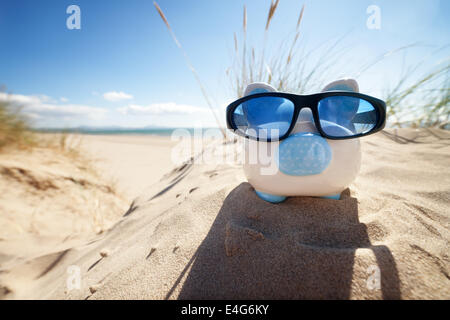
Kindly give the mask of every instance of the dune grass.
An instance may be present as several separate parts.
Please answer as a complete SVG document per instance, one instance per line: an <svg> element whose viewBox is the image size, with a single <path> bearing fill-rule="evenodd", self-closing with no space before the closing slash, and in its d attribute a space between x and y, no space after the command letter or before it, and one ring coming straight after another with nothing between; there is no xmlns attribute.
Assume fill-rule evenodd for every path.
<svg viewBox="0 0 450 320"><path fill-rule="evenodd" d="M338 63L349 49L345 49L340 45L344 37L323 44L320 48L307 49L302 40L301 25L305 10L305 4L301 7L295 27L295 32L277 44L269 44L272 50L270 55L267 54L268 40L268 32L279 2L271 0L264 31L262 46L253 46L248 43L247 36L247 11L244 5L241 37L234 33L234 52L231 66L226 70L233 92L237 98L242 96L247 85L253 82L265 82L271 85L279 91L301 93L319 92L330 79L325 78L331 74L343 74L342 65ZM418 75L417 71L423 62L408 67L397 83L392 87L387 89L382 97L387 103L388 126L397 127L436 127L449 129L450 107L450 59L446 59L430 70ZM383 60L395 53L414 49L415 43L394 49L378 57L373 61L366 64L362 64L356 78ZM323 52L317 56L318 49Z"/></svg>
<svg viewBox="0 0 450 320"><path fill-rule="evenodd" d="M15 108L6 101L0 101L0 151L4 150L9 147L14 147L23 149L31 147L35 145L36 141L35 137L30 129L28 120L19 108Z"/></svg>
<svg viewBox="0 0 450 320"><path fill-rule="evenodd" d="M80 146L82 142L82 137L62 132L49 134L37 132L32 128L32 124L30 120L23 111L21 107L11 103L7 99L0 102L0 152L5 152L13 150L31 150L34 148L43 148L52 149L73 159L77 159L81 158Z"/></svg>
<svg viewBox="0 0 450 320"><path fill-rule="evenodd" d="M279 91L302 93L318 91L324 86L327 75L346 50L340 46L342 38L324 43L319 47L309 50L301 40L302 36L301 27L306 5L301 6L298 15L294 32L288 34L288 37L274 44L268 42L271 23L278 7L279 1L271 1L264 29L262 46L255 46L248 43L247 34L247 12L244 6L242 32L240 37L234 32L234 51L231 66L226 70L233 92L237 97L241 97L247 85L253 82L265 82L271 85ZM320 48L322 53L316 54Z"/></svg>
<svg viewBox="0 0 450 320"><path fill-rule="evenodd" d="M122 198L118 191L118 183L116 179L101 175L94 164L95 160L85 155L82 150L83 136L78 134L72 134L64 132L54 133L44 133L33 130L30 121L23 112L21 108L7 101L0 101L0 154L8 157L14 153L20 152L20 155L33 156L33 151L39 149L41 155L43 151L49 161L53 156L60 160L66 158L67 163L71 163L90 177L94 177L98 179L95 183L103 184L107 193L111 193ZM7 175L11 168L3 167L0 173L0 175ZM94 209L94 221L99 216ZM37 178L33 178L36 183L40 183ZM101 194L94 189L91 192ZM25 163L27 158L23 157Z"/></svg>
<svg viewBox="0 0 450 320"><path fill-rule="evenodd" d="M449 123L450 119L450 60L448 59L438 64L435 68L417 76L417 80L411 82L409 81L417 67L409 68L394 87L390 88L385 95L385 99L387 106L387 114L392 126L399 127L436 127L444 129L450 129Z"/></svg>
<svg viewBox="0 0 450 320"><path fill-rule="evenodd" d="M196 81L200 88L203 96L210 110L213 115L216 122L221 131L224 138L226 137L225 129L223 127L214 109L213 104L201 79L198 73L191 62L189 57L187 53L184 49L182 45L177 38L164 13L158 4L154 1L153 3L155 8L166 26L171 36L175 43L182 53L185 59L186 64L191 71L194 76Z"/></svg>

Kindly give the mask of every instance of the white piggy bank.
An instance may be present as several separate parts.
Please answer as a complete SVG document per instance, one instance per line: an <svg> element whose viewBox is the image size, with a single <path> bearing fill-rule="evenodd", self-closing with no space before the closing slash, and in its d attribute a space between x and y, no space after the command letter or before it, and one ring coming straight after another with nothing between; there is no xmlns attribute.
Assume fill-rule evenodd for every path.
<svg viewBox="0 0 450 320"><path fill-rule="evenodd" d="M349 186L356 177L360 168L361 152L359 139L335 140L326 139L319 134L315 126L311 110L303 107L292 132L289 137L281 141L268 142L245 139L244 144L245 154L244 171L249 183L253 186L258 196L268 202L277 203L284 201L289 196L308 196L339 199L341 192ZM341 90L359 92L358 83L352 79L334 81L326 86L323 91ZM245 89L245 96L258 93L277 91L266 83L252 83Z"/></svg>

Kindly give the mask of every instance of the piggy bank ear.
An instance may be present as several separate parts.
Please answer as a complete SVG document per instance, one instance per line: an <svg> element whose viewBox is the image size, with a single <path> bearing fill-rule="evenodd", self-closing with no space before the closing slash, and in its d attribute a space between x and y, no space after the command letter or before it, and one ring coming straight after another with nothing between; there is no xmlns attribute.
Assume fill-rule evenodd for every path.
<svg viewBox="0 0 450 320"><path fill-rule="evenodd" d="M334 81L328 84L322 91L322 92L331 91L337 91L335 90L344 91L359 92L359 86L356 80L352 79L342 79L340 80Z"/></svg>
<svg viewBox="0 0 450 320"><path fill-rule="evenodd" d="M257 82L259 83L252 83L247 86L244 93L244 96L247 96L253 94L268 92L276 92L276 89L269 85L269 84L261 82Z"/></svg>

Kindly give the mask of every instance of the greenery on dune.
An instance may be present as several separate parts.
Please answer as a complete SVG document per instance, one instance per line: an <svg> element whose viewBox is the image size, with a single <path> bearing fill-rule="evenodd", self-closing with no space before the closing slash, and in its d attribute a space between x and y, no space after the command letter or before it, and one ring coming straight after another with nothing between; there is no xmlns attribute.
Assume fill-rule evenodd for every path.
<svg viewBox="0 0 450 320"><path fill-rule="evenodd" d="M25 148L33 146L35 142L34 135L30 130L29 123L27 119L21 111L20 109L14 107L6 101L0 101L0 151L12 146L21 148Z"/></svg>
<svg viewBox="0 0 450 320"><path fill-rule="evenodd" d="M82 138L78 136L72 136L66 133L59 132L50 134L44 134L33 130L29 118L25 115L20 107L6 100L0 100L0 152L4 152L7 150L21 149L28 150L35 147L46 148L62 153L70 158L75 159L81 158L80 149Z"/></svg>
<svg viewBox="0 0 450 320"><path fill-rule="evenodd" d="M247 13L244 5L241 37L234 34L234 54L232 64L226 71L233 91L237 97L241 97L247 85L253 82L267 82L279 91L302 93L318 92L331 79L326 79L327 75L343 73L339 61L347 52L339 46L342 39L337 39L333 42L324 44L321 49L322 54L317 57L316 49L308 51L301 40L301 24L305 9L304 5L300 10L294 33L280 43L270 46L277 49L268 54L267 49L267 42L270 25L279 3L278 1L271 2L265 26L262 47L251 46L248 42L247 27ZM450 58L439 63L433 68L421 74L416 73L423 62L407 68L401 78L393 87L389 88L381 98L385 100L387 105L388 125L395 127L436 127L449 129L450 111ZM388 52L375 61L361 68L359 75L366 71L393 53L401 51L412 50L415 45L409 45Z"/></svg>
<svg viewBox="0 0 450 320"><path fill-rule="evenodd" d="M398 83L394 87L387 91L385 99L387 106L387 113L390 121L393 126L400 127L406 126L411 127L437 127L446 129L450 129L450 61L446 60L433 69L426 72L417 78L419 79L406 84L414 73L414 69L410 68Z"/></svg>

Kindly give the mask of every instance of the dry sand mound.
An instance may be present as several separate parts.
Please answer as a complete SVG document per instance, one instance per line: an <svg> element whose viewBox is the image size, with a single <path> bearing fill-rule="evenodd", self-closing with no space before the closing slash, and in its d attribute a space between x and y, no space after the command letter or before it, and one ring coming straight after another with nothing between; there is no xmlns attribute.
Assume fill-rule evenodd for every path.
<svg viewBox="0 0 450 320"><path fill-rule="evenodd" d="M119 197L108 180L104 179L91 168L89 163L80 157L70 156L62 151L51 148L36 148L32 151L13 151L0 154L0 269L9 268L21 263L25 260L73 246L77 243L85 243L86 238L108 229L117 222L127 205L126 200Z"/></svg>
<svg viewBox="0 0 450 320"><path fill-rule="evenodd" d="M362 139L363 155L361 174L338 201L305 197L291 198L279 205L269 204L259 199L245 181L240 167L227 165L185 165L172 171L135 201L119 222L109 231L86 244L35 259L11 269L3 270L0 276L5 298L110 299L268 298L272 299L323 298L351 299L412 298L450 298L450 268L448 252L450 236L450 173L450 134L437 130L402 130L397 133L391 130ZM81 272L81 289L67 290L68 266L77 266ZM378 269L380 273L379 287L376 280Z"/></svg>

